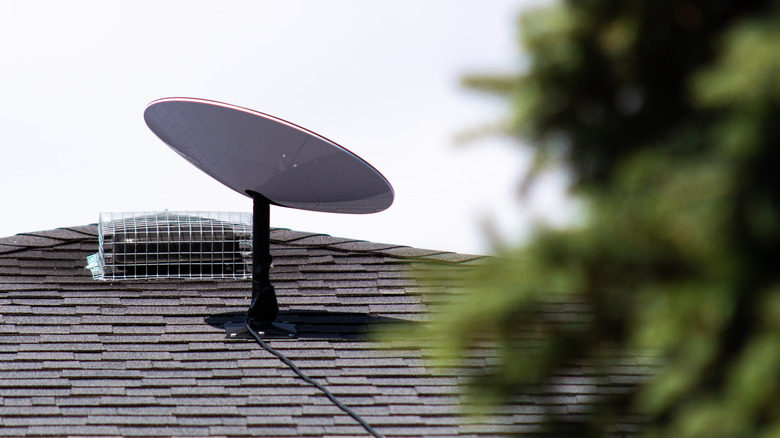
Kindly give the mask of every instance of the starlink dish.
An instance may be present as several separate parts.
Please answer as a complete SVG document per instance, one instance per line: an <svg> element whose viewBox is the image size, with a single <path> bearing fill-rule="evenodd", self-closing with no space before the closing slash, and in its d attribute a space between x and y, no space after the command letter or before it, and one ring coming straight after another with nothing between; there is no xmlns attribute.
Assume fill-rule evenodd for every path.
<svg viewBox="0 0 780 438"><path fill-rule="evenodd" d="M247 313L246 324L240 323L235 327L225 327L229 335L234 336L237 330L250 326L265 337L295 337L294 325L274 323L279 311L275 291L269 277L272 258L270 252L270 205L325 212L366 214L385 210L393 203L394 193L388 181L375 169L350 151L319 135L289 122L257 111L214 101L190 98L163 98L150 103L144 113L145 122L157 136L188 161L227 186L253 200L252 243L252 301Z"/></svg>
<svg viewBox="0 0 780 438"><path fill-rule="evenodd" d="M145 122L155 134L189 162L237 192L252 197L252 193L260 194L276 205L314 211L342 213L375 213L386 209L393 203L394 193L388 181L375 169L356 155L332 141L287 121L256 111L224 103L192 98L163 98L150 103L144 113Z"/></svg>

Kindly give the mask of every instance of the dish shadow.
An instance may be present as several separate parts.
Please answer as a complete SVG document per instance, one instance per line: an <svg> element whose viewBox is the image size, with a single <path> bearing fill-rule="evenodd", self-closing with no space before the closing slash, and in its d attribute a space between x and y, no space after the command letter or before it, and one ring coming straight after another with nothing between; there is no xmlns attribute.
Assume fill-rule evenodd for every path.
<svg viewBox="0 0 780 438"><path fill-rule="evenodd" d="M276 322L295 324L299 339L327 339L350 340L364 340L368 338L370 333L397 325L412 322L407 320L362 313L344 312L338 312L323 310L281 310L276 318ZM212 327L224 329L225 325L231 323L239 323L244 321L246 312L223 312L204 317L204 321Z"/></svg>

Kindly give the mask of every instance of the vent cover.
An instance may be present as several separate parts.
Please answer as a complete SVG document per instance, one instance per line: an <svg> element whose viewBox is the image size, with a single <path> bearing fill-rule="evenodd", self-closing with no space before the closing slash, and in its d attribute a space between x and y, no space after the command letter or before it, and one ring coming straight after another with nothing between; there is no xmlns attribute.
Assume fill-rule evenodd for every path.
<svg viewBox="0 0 780 438"><path fill-rule="evenodd" d="M93 278L100 280L125 280L155 278L219 278L242 279L251 278L252 269L252 215L248 213L224 212L164 212L101 213L99 223L99 252L88 257L88 267L92 272Z"/></svg>

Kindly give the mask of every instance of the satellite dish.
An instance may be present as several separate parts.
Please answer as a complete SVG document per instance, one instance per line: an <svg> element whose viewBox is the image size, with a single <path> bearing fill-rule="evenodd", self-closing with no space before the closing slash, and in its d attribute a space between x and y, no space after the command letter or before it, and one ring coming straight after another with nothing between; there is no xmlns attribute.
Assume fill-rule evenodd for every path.
<svg viewBox="0 0 780 438"><path fill-rule="evenodd" d="M387 180L374 168L351 152L326 138L284 120L245 108L207 100L187 98L165 98L150 103L144 113L145 122L155 134L184 158L206 173L239 193L251 197L253 193L260 194L276 205L307 210L340 213L374 213L387 209L393 202L394 192Z"/></svg>
<svg viewBox="0 0 780 438"><path fill-rule="evenodd" d="M325 212L366 214L383 211L393 203L394 195L391 185L377 170L353 153L326 138L284 120L252 110L224 103L194 98L165 98L150 102L144 113L145 122L156 135L189 162L232 189L253 199L253 296L246 320L262 335L268 337L294 337L294 325L275 323L278 307L275 291L269 279L270 260L270 205ZM242 327L225 327L232 336Z"/></svg>

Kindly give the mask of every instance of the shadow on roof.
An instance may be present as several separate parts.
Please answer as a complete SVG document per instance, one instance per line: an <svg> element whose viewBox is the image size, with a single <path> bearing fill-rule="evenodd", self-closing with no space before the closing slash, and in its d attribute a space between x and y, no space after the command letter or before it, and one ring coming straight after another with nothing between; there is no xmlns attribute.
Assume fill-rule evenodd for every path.
<svg viewBox="0 0 780 438"><path fill-rule="evenodd" d="M300 310L288 311L282 310L275 321L295 324L299 339L327 339L350 340L365 340L370 333L390 325L410 322L401 319L361 313L328 311L324 310ZM211 315L203 319L208 324L217 328L224 329L225 324L230 323L244 322L245 312L225 312Z"/></svg>

